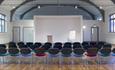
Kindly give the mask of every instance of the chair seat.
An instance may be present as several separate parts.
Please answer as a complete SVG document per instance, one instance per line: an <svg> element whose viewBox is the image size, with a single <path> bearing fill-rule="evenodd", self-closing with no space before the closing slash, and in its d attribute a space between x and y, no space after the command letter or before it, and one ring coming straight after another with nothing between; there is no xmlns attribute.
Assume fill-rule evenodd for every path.
<svg viewBox="0 0 115 70"><path fill-rule="evenodd" d="M87 53L89 54L85 54L90 57L95 57L96 55L97 54Z"/></svg>
<svg viewBox="0 0 115 70"><path fill-rule="evenodd" d="M84 55L78 55L76 54L73 56L78 57L82 57Z"/></svg>
<svg viewBox="0 0 115 70"><path fill-rule="evenodd" d="M46 56L46 54L44 53L39 53L34 55L38 56Z"/></svg>

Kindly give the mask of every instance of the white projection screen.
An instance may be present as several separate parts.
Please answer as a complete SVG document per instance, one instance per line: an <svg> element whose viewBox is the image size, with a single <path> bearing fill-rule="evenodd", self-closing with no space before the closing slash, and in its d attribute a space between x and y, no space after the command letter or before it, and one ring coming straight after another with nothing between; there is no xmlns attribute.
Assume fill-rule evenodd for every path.
<svg viewBox="0 0 115 70"><path fill-rule="evenodd" d="M76 42L74 41L78 42L82 42L82 36L83 38L82 33L82 17L80 16L34 16L34 20L35 34L35 41L38 42L45 42L49 41L47 39L49 38L47 38L49 35L52 36L52 42L69 42L67 41L72 42ZM77 31L74 33L77 33L73 36L76 36L75 39L69 39L70 35L70 33L69 35L70 31Z"/></svg>

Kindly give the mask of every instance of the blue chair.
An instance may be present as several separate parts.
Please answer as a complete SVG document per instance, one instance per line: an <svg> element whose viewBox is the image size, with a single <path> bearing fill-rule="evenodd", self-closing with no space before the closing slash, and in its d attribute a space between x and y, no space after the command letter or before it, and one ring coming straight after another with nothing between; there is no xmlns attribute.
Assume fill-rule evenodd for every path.
<svg viewBox="0 0 115 70"><path fill-rule="evenodd" d="M21 48L20 51L20 64L24 64L29 65L28 70L32 70L33 66L32 67L33 63L33 57L30 49L28 48Z"/></svg>
<svg viewBox="0 0 115 70"><path fill-rule="evenodd" d="M61 42L58 42L54 43L53 49L54 48L58 48L60 51L62 48L62 43Z"/></svg>
<svg viewBox="0 0 115 70"><path fill-rule="evenodd" d="M72 56L71 58L72 54L72 48L62 48L61 53L62 54L61 57L60 61L61 59L61 64L60 65L62 66L66 65L71 67L72 63ZM63 66L62 68L62 70L63 70Z"/></svg>
<svg viewBox="0 0 115 70"><path fill-rule="evenodd" d="M9 55L8 53L9 56L7 56L8 62L8 64L16 64L17 68L16 70L20 70L20 61L19 57L20 59L19 49L15 48L9 48L8 51Z"/></svg>
<svg viewBox="0 0 115 70"><path fill-rule="evenodd" d="M0 48L6 48L6 45L4 44L0 44Z"/></svg>
<svg viewBox="0 0 115 70"><path fill-rule="evenodd" d="M52 43L48 42L47 42L40 48L44 48L47 52L48 50L49 49L52 47Z"/></svg>
<svg viewBox="0 0 115 70"><path fill-rule="evenodd" d="M102 48L99 52L99 64L103 65L108 64L110 64L110 58L111 52L111 48ZM100 65L99 68L100 70Z"/></svg>
<svg viewBox="0 0 115 70"><path fill-rule="evenodd" d="M81 42L74 42L73 45L73 49L78 48L82 48L81 44L79 43Z"/></svg>
<svg viewBox="0 0 115 70"><path fill-rule="evenodd" d="M84 52L85 52L83 48L74 48L73 51L74 55L73 53L74 57L73 55L73 65L79 65L83 67L80 68L84 68L84 59L83 61ZM72 67L74 68L75 66Z"/></svg>
<svg viewBox="0 0 115 70"><path fill-rule="evenodd" d="M105 42L100 41L96 44L98 45L98 49L102 49L103 45L104 47Z"/></svg>
<svg viewBox="0 0 115 70"><path fill-rule="evenodd" d="M8 61L10 62L8 63L19 63L18 57L19 59L18 55L19 57L19 49L15 48L9 48L8 51L9 55L9 59L12 59Z"/></svg>
<svg viewBox="0 0 115 70"><path fill-rule="evenodd" d="M23 42L18 42L17 44L20 49L22 48L26 48L24 47L25 45L25 43Z"/></svg>
<svg viewBox="0 0 115 70"><path fill-rule="evenodd" d="M9 42L8 44L8 48L17 48L17 46L15 42Z"/></svg>
<svg viewBox="0 0 115 70"><path fill-rule="evenodd" d="M86 50L89 48L89 42L82 42L82 45L85 51Z"/></svg>
<svg viewBox="0 0 115 70"><path fill-rule="evenodd" d="M112 70L114 70L115 66L114 68L115 62L115 49L114 47L111 53L112 55L111 64L112 62Z"/></svg>
<svg viewBox="0 0 115 70"><path fill-rule="evenodd" d="M33 42L27 42L26 44L28 48L31 48L29 49L33 50L33 44L34 46Z"/></svg>
<svg viewBox="0 0 115 70"><path fill-rule="evenodd" d="M70 42L65 42L63 46L63 48L72 48L72 43Z"/></svg>
<svg viewBox="0 0 115 70"><path fill-rule="evenodd" d="M59 49L57 48L50 48L48 51L49 55L48 56L48 64L59 64Z"/></svg>
<svg viewBox="0 0 115 70"><path fill-rule="evenodd" d="M7 62L5 60L5 56L7 56L7 49L2 47L0 47L0 63L3 64L5 63L3 62Z"/></svg>

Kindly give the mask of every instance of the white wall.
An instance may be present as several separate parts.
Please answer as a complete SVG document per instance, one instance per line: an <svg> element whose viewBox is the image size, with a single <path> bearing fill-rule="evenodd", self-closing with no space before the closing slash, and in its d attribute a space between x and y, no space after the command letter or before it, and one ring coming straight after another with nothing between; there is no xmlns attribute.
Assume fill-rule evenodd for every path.
<svg viewBox="0 0 115 70"><path fill-rule="evenodd" d="M80 16L36 16L34 17L35 25L35 41L46 42L47 40L47 35L52 35L53 37L53 42L58 42L56 41L63 42L70 41L69 38L69 31L74 30L76 31L76 39L72 41L75 41L82 42L82 28L81 30L82 24L82 17Z"/></svg>
<svg viewBox="0 0 115 70"><path fill-rule="evenodd" d="M102 28L104 24L102 21L92 20L83 20L83 26L87 26L86 27L84 30L84 41L91 41L91 27L95 26L99 27L99 41L104 41L103 31L101 30L104 28Z"/></svg>
<svg viewBox="0 0 115 70"><path fill-rule="evenodd" d="M14 27L20 27L21 29L20 37L22 42L23 40L23 28L26 27L30 27L34 28L34 23L39 25L35 25L35 29L37 29L37 31L36 38L33 39L37 39L37 37L40 39L35 41L41 41L43 40L39 38L45 37L44 38L43 42L47 41L47 36L44 35L52 35L53 33L54 37L54 41L61 41L65 42L66 41L70 41L68 40L69 34L68 30L69 31L72 30L76 30L77 32L76 34L80 34L80 36L84 36L82 34L82 26L84 25L86 26L85 33L85 41L91 41L91 27L94 26L94 25L99 27L99 37L100 41L105 41L105 37L104 34L105 34L102 30L104 29L104 25L105 25L103 22L94 20L83 20L83 21L79 18L75 17L77 18L70 18L66 17L66 21L65 18L59 18L61 19L57 18L58 19L54 18L45 18L45 20L42 16L42 18L37 17L34 22L34 20L26 20L14 21L12 22ZM39 35L41 34L37 32L42 31L45 33L43 34ZM80 38L79 35L75 36L78 38ZM48 31L46 32L44 32L44 31L45 28L45 31ZM77 24L75 23L78 23L78 26ZM79 32L80 30L81 32L81 33ZM81 22L81 25L79 25L80 24ZM81 40L83 40L82 38Z"/></svg>
<svg viewBox="0 0 115 70"><path fill-rule="evenodd" d="M114 6L110 8L105 11L105 22L104 31L103 29L105 37L106 41L106 42L110 43L115 44L115 33L110 33L109 30L109 15L115 13L115 7Z"/></svg>
<svg viewBox="0 0 115 70"><path fill-rule="evenodd" d="M13 22L13 27L20 27L20 41L21 41L25 40L23 38L23 32L24 28L34 28L34 21L32 20L20 20L18 21L13 21L12 24Z"/></svg>
<svg viewBox="0 0 115 70"><path fill-rule="evenodd" d="M11 33L12 28L12 24L9 22L10 18L10 12L9 12L6 10L0 7L0 13L5 14L7 18L7 25L6 29L7 27L7 32L3 33L0 33L0 44L5 43L9 43L7 42L11 41L12 37L11 38L12 32Z"/></svg>

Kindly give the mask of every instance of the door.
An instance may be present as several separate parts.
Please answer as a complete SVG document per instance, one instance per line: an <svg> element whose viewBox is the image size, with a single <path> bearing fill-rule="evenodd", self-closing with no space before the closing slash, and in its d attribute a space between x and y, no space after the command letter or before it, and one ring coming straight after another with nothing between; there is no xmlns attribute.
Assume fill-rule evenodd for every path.
<svg viewBox="0 0 115 70"><path fill-rule="evenodd" d="M99 27L91 27L91 41L99 41Z"/></svg>
<svg viewBox="0 0 115 70"><path fill-rule="evenodd" d="M47 35L47 42L51 42L52 43L53 42L52 37L52 35Z"/></svg>
<svg viewBox="0 0 115 70"><path fill-rule="evenodd" d="M13 37L12 37L14 42L19 42L20 40L20 27L13 27Z"/></svg>
<svg viewBox="0 0 115 70"><path fill-rule="evenodd" d="M33 42L34 40L34 29L31 27L24 27L23 30L23 41L26 42Z"/></svg>

